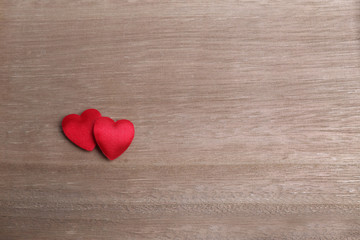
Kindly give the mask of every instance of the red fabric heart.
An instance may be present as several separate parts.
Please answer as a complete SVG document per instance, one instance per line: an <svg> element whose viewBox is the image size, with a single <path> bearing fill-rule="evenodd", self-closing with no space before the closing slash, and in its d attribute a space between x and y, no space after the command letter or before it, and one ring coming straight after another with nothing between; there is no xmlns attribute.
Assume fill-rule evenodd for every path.
<svg viewBox="0 0 360 240"><path fill-rule="evenodd" d="M134 137L135 130L133 124L128 120L120 120L115 122L111 119L107 117L101 117L95 121L94 128L94 135L97 143L101 150L104 154L110 161L115 159L125 152L125 151L130 145Z"/></svg>
<svg viewBox="0 0 360 240"><path fill-rule="evenodd" d="M80 116L76 114L72 114L68 115L63 119L62 124L63 131L67 138L79 147L84 149L88 151L92 151L96 145L95 140L93 134L93 128L95 120L101 117L101 115L99 111L95 109L88 109L83 112Z"/></svg>

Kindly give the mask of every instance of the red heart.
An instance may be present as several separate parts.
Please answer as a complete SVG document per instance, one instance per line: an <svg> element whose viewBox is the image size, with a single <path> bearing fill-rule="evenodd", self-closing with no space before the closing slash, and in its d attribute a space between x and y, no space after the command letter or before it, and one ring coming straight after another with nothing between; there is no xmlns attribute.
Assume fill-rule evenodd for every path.
<svg viewBox="0 0 360 240"><path fill-rule="evenodd" d="M95 120L101 117L101 115L99 111L95 109L88 109L83 112L80 116L76 114L72 114L68 115L63 119L62 124L63 131L67 138L79 147L84 149L88 151L92 151L96 145L95 140L93 134L93 127Z"/></svg>
<svg viewBox="0 0 360 240"><path fill-rule="evenodd" d="M128 120L120 120L115 122L111 119L107 117L102 117L97 119L94 125L94 135L97 143L104 154L109 160L113 160L120 156L130 145L134 137L135 130L133 124Z"/></svg>

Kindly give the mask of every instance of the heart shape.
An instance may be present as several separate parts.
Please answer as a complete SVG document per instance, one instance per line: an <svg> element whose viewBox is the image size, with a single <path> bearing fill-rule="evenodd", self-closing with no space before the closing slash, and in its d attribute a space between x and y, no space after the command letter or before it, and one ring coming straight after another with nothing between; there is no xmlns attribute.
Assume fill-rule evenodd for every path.
<svg viewBox="0 0 360 240"><path fill-rule="evenodd" d="M135 132L134 125L130 121L125 119L114 122L111 118L105 117L101 117L95 121L94 128L94 135L97 143L101 150L104 154L109 160L113 160L123 154L130 145L134 137Z"/></svg>
<svg viewBox="0 0 360 240"><path fill-rule="evenodd" d="M62 124L62 128L64 133L68 139L81 148L91 152L94 149L96 145L93 133L93 129L94 123L97 119L101 117L101 113L95 109L88 109L83 112L80 116L76 114L72 114L68 115L63 119Z"/></svg>

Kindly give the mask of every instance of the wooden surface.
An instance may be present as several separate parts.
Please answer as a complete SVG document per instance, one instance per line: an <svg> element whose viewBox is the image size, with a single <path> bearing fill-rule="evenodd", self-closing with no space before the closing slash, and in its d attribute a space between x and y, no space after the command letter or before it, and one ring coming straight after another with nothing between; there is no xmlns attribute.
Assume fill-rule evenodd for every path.
<svg viewBox="0 0 360 240"><path fill-rule="evenodd" d="M305 1L140 1L0 0L0 162L0 240L37 239L107 239L360 239L360 1ZM126 118L134 123L136 130L134 142L123 156L112 162L107 161L97 148L92 152L82 151L67 140L62 133L59 122L69 113L79 113L88 108L98 108L102 114L116 120Z"/></svg>

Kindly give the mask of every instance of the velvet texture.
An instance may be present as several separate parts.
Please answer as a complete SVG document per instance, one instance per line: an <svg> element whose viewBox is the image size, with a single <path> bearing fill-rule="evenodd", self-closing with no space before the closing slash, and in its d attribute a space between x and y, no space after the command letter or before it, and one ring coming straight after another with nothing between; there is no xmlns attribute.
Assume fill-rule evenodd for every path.
<svg viewBox="0 0 360 240"><path fill-rule="evenodd" d="M72 114L68 115L63 119L62 124L62 128L64 133L68 139L81 148L91 152L95 148L96 144L93 133L93 129L94 123L97 119L101 117L101 115L99 111L95 109L88 109L83 112L80 116L76 114Z"/></svg>
<svg viewBox="0 0 360 240"><path fill-rule="evenodd" d="M117 158L126 151L126 150L130 145L134 137L135 132L134 125L128 120L120 120L115 122L111 119L107 117L101 117L95 121L94 128L94 135L97 143L101 150L104 154L109 160L113 160Z"/></svg>

